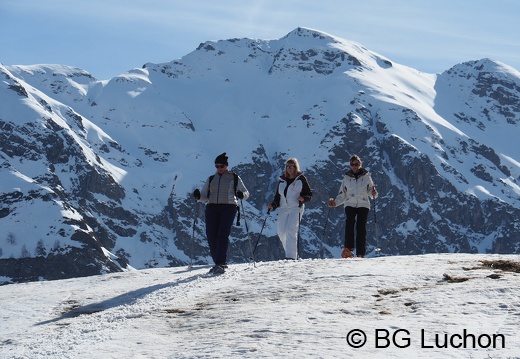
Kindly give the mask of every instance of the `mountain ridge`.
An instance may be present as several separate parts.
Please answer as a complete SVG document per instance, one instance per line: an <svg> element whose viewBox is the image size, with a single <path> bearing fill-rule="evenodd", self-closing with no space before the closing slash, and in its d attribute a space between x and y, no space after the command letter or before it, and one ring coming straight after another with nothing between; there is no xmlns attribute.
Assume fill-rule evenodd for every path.
<svg viewBox="0 0 520 359"><path fill-rule="evenodd" d="M330 211L329 233L323 233L327 198L335 194L349 156L357 152L372 173L381 194L377 207L378 223L369 223L369 253L378 241L388 255L439 252L476 252L519 253L519 227L515 222L520 210L520 163L512 143L518 132L520 78L518 71L487 58L458 65L440 74L427 74L396 63L357 44L313 29L299 28L276 40L235 39L204 42L184 58L161 64L149 63L108 80L99 81L81 69L61 65L0 66L5 85L0 88L2 207L0 238L0 275L12 280L16 269L6 261L31 262L39 242L48 256L78 247L87 259L91 250L102 255L96 271L178 265L207 262L202 206L195 205L189 194L210 175L214 157L225 150L230 156L230 166L240 174L253 196L244 204L251 236L259 238L258 257L264 260L276 259L280 253L273 216L260 236L260 228L282 164L289 157L298 157L315 193L302 220L303 256L316 257L323 247L325 255L335 257L342 245L343 213L339 210ZM246 229L233 228L230 256L235 263L249 258ZM41 211L41 219L30 229L17 223ZM47 219L48 205L63 213ZM54 274L59 275L71 276L72 270L63 267ZM194 234L195 258L189 258L193 228ZM197 221L193 227L194 211L198 211ZM33 209L26 205L41 203ZM82 275L78 268L72 276Z"/></svg>

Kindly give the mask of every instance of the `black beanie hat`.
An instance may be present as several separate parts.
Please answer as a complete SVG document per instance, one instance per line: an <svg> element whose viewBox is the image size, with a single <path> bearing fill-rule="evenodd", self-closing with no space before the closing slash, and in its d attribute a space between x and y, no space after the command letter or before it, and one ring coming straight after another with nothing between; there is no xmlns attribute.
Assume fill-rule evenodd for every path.
<svg viewBox="0 0 520 359"><path fill-rule="evenodd" d="M222 164L228 166L228 157L227 157L225 152L216 157L215 162L215 164Z"/></svg>

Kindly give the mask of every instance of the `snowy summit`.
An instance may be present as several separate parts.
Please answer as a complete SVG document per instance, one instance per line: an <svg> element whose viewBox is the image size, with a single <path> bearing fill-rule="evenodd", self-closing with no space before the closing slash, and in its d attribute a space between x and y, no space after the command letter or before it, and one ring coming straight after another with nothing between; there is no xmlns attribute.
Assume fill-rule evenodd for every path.
<svg viewBox="0 0 520 359"><path fill-rule="evenodd" d="M234 264L247 262L250 256L248 237L258 241L257 260L266 262L283 258L274 215L266 218L266 205L272 201L275 186L287 159L296 156L314 193L300 224L303 259L339 258L343 245L344 213L340 208L329 212L325 202L336 195L350 156L357 153L371 174L380 194L369 215L367 257L374 257L379 246L383 255L410 255L436 253L520 254L520 160L517 146L520 112L520 73L513 68L488 58L455 65L441 74L429 74L401 65L354 42L313 29L297 28L277 40L237 39L204 42L186 56L166 63L149 63L101 82L84 70L63 65L0 66L0 238L0 283L51 280L143 269L206 265L211 262L204 231L203 205L197 205L191 195L214 171L214 157L227 151L231 169L239 174L251 194L242 206L247 224L232 229L229 259Z"/></svg>

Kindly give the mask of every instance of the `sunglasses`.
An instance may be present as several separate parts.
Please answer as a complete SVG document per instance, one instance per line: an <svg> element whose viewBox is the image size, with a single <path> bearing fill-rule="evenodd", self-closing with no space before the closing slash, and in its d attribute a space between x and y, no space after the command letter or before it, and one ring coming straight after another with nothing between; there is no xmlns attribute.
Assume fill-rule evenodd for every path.
<svg viewBox="0 0 520 359"><path fill-rule="evenodd" d="M296 168L296 166L292 165L286 165L286 168L291 169Z"/></svg>
<svg viewBox="0 0 520 359"><path fill-rule="evenodd" d="M350 166L355 167L359 167L360 165L360 163L351 163Z"/></svg>
<svg viewBox="0 0 520 359"><path fill-rule="evenodd" d="M215 168L220 169L222 169L226 167L226 165L218 164L217 165L216 163Z"/></svg>

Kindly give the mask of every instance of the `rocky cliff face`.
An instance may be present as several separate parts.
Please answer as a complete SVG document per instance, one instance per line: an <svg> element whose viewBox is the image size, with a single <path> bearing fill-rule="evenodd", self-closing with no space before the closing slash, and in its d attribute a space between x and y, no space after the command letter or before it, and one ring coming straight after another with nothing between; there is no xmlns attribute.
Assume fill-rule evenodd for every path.
<svg viewBox="0 0 520 359"><path fill-rule="evenodd" d="M350 156L358 153L376 182L381 196L373 203L369 224L369 252L379 245L385 255L437 252L520 253L520 161L515 145L519 133L520 75L516 70L488 59L459 64L439 75L425 74L395 63L354 43L312 30L299 28L278 40L235 39L204 43L184 58L163 64L149 64L101 83L84 71L64 66L1 66L0 107L0 273L4 282L72 277L135 268L183 265L191 262L201 264L210 261L204 237L203 204L196 204L189 194L210 176L215 155L227 151L232 169L239 173L252 195L242 206L242 226L233 228L229 254L232 261L241 262L250 258L249 240L258 244L256 255L258 261L283 257L276 233L276 212L267 217L266 206L272 199L275 184L286 158L298 157L315 195L306 208L300 233L303 258L338 256L343 245L344 211L325 207L326 199L335 196Z"/></svg>

